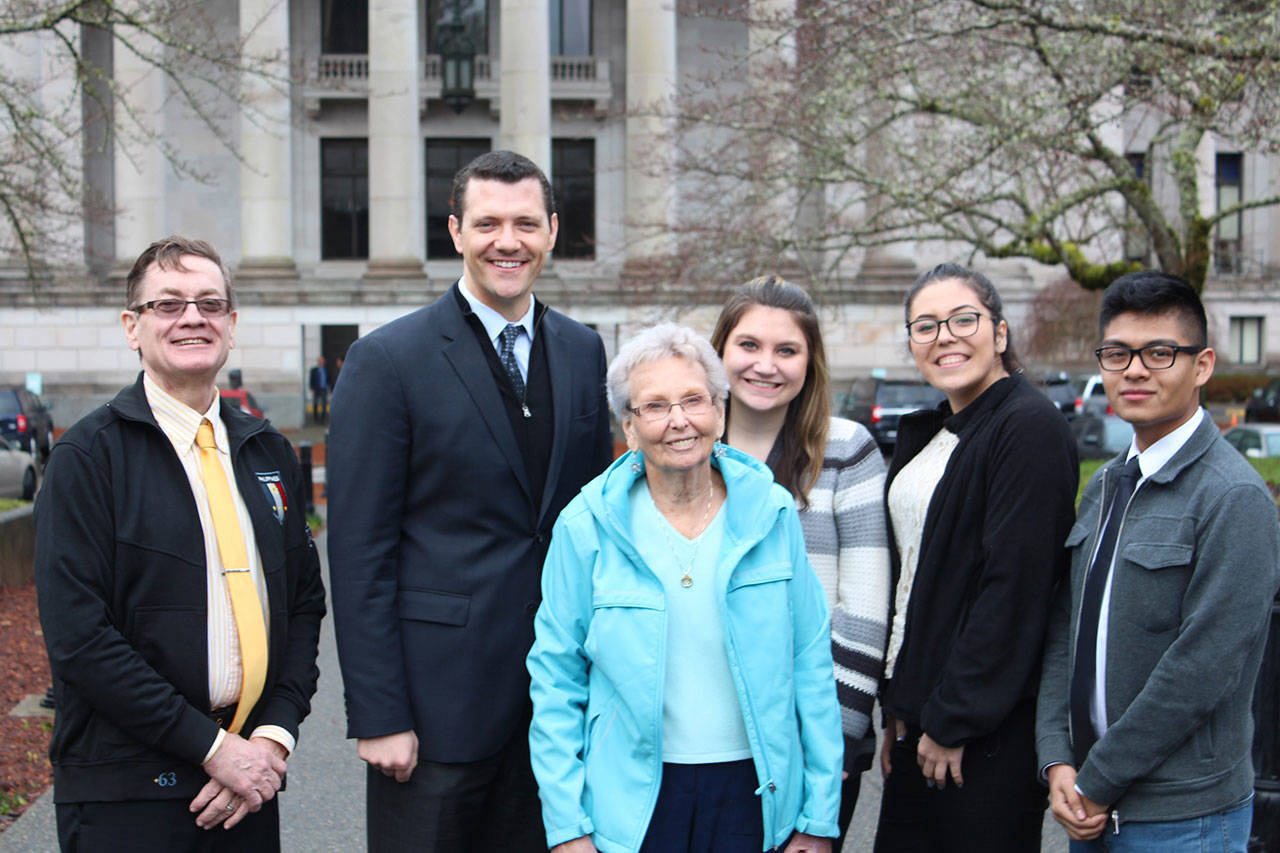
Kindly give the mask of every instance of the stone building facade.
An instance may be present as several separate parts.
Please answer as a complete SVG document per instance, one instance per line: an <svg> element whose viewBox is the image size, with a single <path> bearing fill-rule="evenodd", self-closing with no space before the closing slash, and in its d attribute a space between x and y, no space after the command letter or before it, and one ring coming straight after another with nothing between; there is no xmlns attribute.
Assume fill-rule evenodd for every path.
<svg viewBox="0 0 1280 853"><path fill-rule="evenodd" d="M236 82L238 100L209 91L210 105L223 110L234 150L220 143L172 95L171 84L135 56L117 50L108 65L132 111L156 117L157 141L123 142L83 153L86 179L114 213L87 221L78 240L86 262L34 287L17 266L0 270L0 382L20 382L37 373L60 426L68 424L134 377L138 366L121 333L122 270L151 240L172 232L205 238L217 246L234 273L241 314L231 360L276 424L288 428L303 423L307 369L323 353L331 364L356 337L433 299L450 285L462 268L446 233L448 181L459 166L486 149L511 148L534 158L551 175L561 210L561 239L536 291L542 299L601 332L610 353L639 326L674 317L709 331L719 306L712 297L637 286L633 271L665 246L636 223L675 220L680 190L644 164L668 156L662 122L637 115L639 107L674 97L682 82L713 61L718 48L747 42L745 24L682 17L671 0L207 0L211 21L254 51L277 52L281 85L251 74ZM841 381L879 372L911 376L899 299L919 268L948 257L906 248L857 258L846 279L821 294L832 373ZM1216 342L1231 363L1259 369L1280 356L1280 311L1272 295L1280 251L1280 219L1265 209L1241 217L1233 267L1216 276L1207 291ZM457 22L475 50L474 99L457 111L443 99L442 39ZM1016 325L1053 271L1005 262L991 267ZM1209 147L1202 158L1213 193L1233 191L1213 174L1234 168L1236 192L1275 181L1266 158L1243 154L1232 160ZM0 62L29 62L32 73L54 83L61 70L40 65L38 35L26 48L8 52ZM198 163L201 180L173 168L161 144Z"/></svg>

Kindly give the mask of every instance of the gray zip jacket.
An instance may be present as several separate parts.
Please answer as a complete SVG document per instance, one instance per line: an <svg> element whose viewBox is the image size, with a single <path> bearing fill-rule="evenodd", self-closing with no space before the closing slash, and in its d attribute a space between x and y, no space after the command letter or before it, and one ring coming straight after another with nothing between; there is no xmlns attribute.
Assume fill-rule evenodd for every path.
<svg viewBox="0 0 1280 853"><path fill-rule="evenodd" d="M1108 617L1106 676L1107 730L1091 750L1077 776L1077 787L1092 800L1112 807L1114 821L1162 821L1183 819L1224 811L1248 797L1253 788L1251 698L1266 640L1269 614L1280 577L1280 531L1276 505L1259 476L1206 416L1184 446L1135 492L1128 505L1117 541ZM1080 601L1084 580L1102 523L1104 488L1124 462L1124 453L1099 470L1088 484L1066 544L1072 550L1070 583L1060 585L1050 626L1038 702L1037 741L1039 764L1073 763L1069 725L1069 695Z"/></svg>

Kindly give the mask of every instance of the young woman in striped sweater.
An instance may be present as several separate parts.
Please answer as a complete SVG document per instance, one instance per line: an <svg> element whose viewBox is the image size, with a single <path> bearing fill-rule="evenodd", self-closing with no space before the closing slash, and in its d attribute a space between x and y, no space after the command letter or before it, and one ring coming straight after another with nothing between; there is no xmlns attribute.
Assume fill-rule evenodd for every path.
<svg viewBox="0 0 1280 853"><path fill-rule="evenodd" d="M818 318L810 297L799 287L771 274L742 285L724 305L711 340L722 359L731 384L724 442L764 461L774 473L775 480L791 492L798 506L810 562L825 589L831 611L833 653L845 742L845 777L839 823L841 836L832 849L839 850L854 810L862 771L869 768L875 751L875 737L868 724L883 664L891 583L883 501L885 465L872 436L861 424L830 416L830 385Z"/></svg>

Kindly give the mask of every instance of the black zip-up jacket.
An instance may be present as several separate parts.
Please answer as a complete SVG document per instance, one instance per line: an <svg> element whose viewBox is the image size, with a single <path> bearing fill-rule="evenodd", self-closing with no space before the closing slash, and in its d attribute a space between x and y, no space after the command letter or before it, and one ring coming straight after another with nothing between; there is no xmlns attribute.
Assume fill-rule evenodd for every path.
<svg viewBox="0 0 1280 853"><path fill-rule="evenodd" d="M885 684L881 702L891 716L922 729L942 746L955 747L996 731L1018 703L1035 697L1053 589L1068 570L1068 553L1064 544L1073 523L1078 476L1078 453L1067 423L1055 406L1019 375L1000 379L960 412L952 415L948 404L902 417L885 493L898 473L943 427L958 435L958 442L930 501L905 624L905 633L892 680ZM901 568L890 519L891 562L895 587Z"/></svg>
<svg viewBox="0 0 1280 853"><path fill-rule="evenodd" d="M209 778L200 765L219 729L209 716L205 545L193 495L181 462L147 405L141 374L137 382L74 425L54 446L34 512L37 535L35 569L42 626L50 660L58 711L50 750L57 802L192 798ZM300 467L288 441L268 423L223 402L221 412L230 440L236 484L251 517L265 579L270 612L269 661L263 692L241 731L246 737L259 723L281 726L296 737L316 687L319 628L325 607L318 555L306 524Z"/></svg>

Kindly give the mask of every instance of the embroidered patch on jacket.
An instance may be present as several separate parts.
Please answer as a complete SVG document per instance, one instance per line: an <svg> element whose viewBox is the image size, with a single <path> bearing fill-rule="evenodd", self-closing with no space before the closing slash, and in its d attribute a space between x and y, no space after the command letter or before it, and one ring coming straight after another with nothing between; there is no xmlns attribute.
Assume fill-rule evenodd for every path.
<svg viewBox="0 0 1280 853"><path fill-rule="evenodd" d="M254 472L265 492L268 503L278 523L283 524L288 508L287 499L279 471L271 472Z"/></svg>

